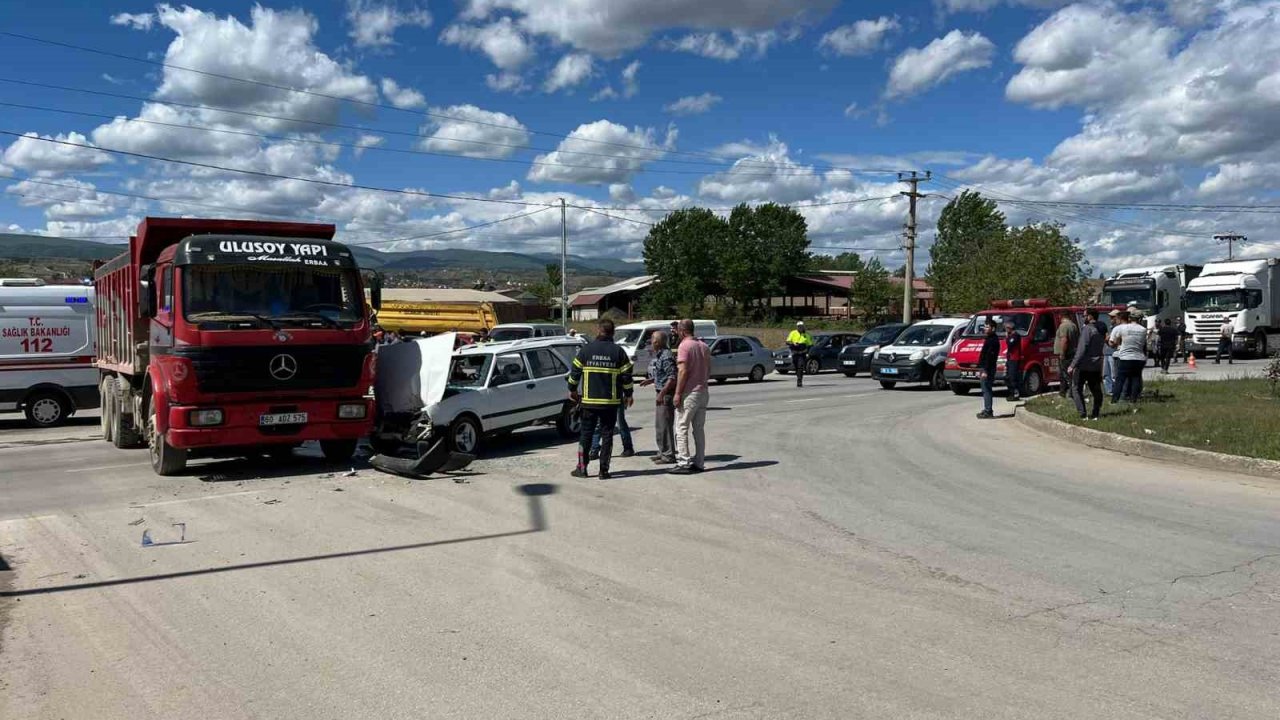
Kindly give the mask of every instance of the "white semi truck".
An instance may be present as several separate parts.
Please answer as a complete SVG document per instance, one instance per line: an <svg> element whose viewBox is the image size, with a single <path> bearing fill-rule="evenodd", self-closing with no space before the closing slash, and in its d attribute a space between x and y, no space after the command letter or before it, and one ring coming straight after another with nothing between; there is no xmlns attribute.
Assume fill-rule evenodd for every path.
<svg viewBox="0 0 1280 720"><path fill-rule="evenodd" d="M1103 283L1102 304L1107 305L1131 306L1140 311L1146 319L1148 330L1155 330L1165 319L1176 320L1182 317L1184 294L1188 286L1202 271L1202 266L1181 264L1127 269L1121 270Z"/></svg>
<svg viewBox="0 0 1280 720"><path fill-rule="evenodd" d="M1201 274L1189 284L1186 294L1186 325L1192 336L1190 349L1197 353L1216 352L1221 326L1225 321L1233 324L1233 351L1238 354L1252 354L1262 357L1268 356L1271 348L1280 348L1280 258L1214 262L1205 265Z"/></svg>

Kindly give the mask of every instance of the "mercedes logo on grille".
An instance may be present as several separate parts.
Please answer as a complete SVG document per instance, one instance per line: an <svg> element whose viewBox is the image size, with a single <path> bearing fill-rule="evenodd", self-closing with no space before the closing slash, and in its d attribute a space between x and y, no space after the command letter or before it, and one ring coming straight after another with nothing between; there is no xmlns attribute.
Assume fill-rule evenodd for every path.
<svg viewBox="0 0 1280 720"><path fill-rule="evenodd" d="M298 368L297 361L292 355L286 354L278 354L271 359L268 366L271 376L277 380L286 381L291 379L296 375Z"/></svg>

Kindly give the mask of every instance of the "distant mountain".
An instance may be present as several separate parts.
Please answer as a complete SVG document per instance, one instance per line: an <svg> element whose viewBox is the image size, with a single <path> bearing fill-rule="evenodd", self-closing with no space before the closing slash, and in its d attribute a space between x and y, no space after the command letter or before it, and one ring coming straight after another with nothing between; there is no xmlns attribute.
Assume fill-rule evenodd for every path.
<svg viewBox="0 0 1280 720"><path fill-rule="evenodd" d="M559 264L559 254L528 254L457 249L426 250L407 252L384 252L361 246L350 246L361 267L385 271L406 270L442 270L473 269L503 272L541 272L546 264ZM78 260L110 259L124 251L125 245L30 235L0 234L0 258L26 259L39 257ZM568 257L570 274L588 274L627 277L645 274L643 263L603 258Z"/></svg>

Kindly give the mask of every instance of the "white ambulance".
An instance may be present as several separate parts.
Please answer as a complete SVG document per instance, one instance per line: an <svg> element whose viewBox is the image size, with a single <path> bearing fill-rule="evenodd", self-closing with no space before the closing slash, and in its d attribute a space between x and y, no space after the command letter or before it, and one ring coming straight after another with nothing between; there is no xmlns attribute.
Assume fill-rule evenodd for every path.
<svg viewBox="0 0 1280 720"><path fill-rule="evenodd" d="M62 424L77 411L99 407L98 379L94 361L96 349L96 327L93 286L47 285L38 280L0 279L0 412L24 412L29 422L37 427L50 427Z"/></svg>

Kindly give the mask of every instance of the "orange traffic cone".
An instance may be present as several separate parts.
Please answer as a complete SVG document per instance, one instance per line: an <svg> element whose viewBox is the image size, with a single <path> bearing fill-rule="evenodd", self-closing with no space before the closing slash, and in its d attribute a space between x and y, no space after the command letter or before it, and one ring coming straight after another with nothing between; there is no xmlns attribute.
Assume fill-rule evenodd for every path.
<svg viewBox="0 0 1280 720"><path fill-rule="evenodd" d="M1190 352L1188 356L1188 366L1190 370L1195 371L1197 368L1197 364L1194 352Z"/></svg>

